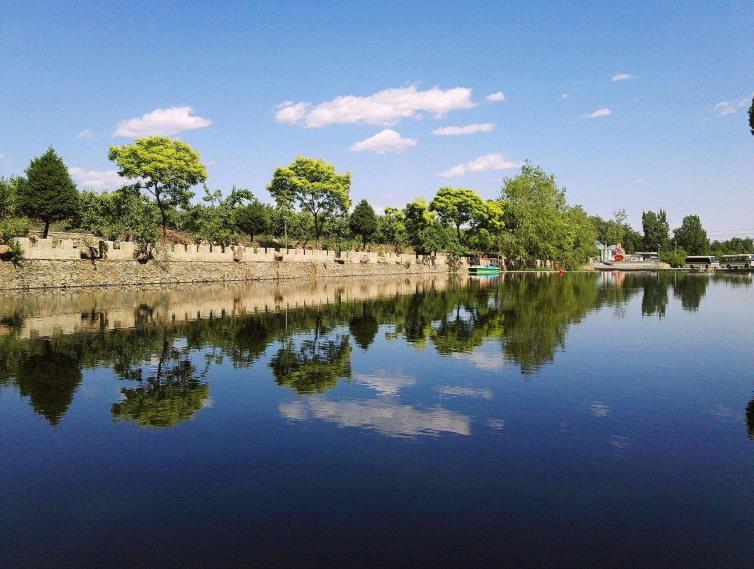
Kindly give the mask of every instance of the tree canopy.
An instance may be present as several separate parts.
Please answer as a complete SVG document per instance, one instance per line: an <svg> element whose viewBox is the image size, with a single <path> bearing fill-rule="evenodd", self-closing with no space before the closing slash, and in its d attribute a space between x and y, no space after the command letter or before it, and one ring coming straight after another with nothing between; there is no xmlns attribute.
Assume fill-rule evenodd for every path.
<svg viewBox="0 0 754 569"><path fill-rule="evenodd" d="M207 175L205 166L201 161L200 155L186 143L166 137L154 136L143 138L137 138L132 145L111 146L108 153L109 159L115 162L119 168L118 174L133 181L133 188L146 191L155 198L160 214L163 233L165 235L168 223L168 210L179 207L187 207L193 195L190 188L195 185L206 181Z"/></svg>
<svg viewBox="0 0 754 569"><path fill-rule="evenodd" d="M351 205L350 195L351 177L350 173L342 174L337 173L334 166L320 159L298 157L293 163L286 167L277 168L268 187L270 193L280 206L292 207L296 205L311 215L314 223L315 238L319 241L322 233L323 216L345 214Z"/></svg>
<svg viewBox="0 0 754 569"><path fill-rule="evenodd" d="M683 218L682 225L674 230L674 236L675 244L683 249L690 255L700 255L706 253L709 247L709 243L707 234L698 215L688 215Z"/></svg>
<svg viewBox="0 0 754 569"><path fill-rule="evenodd" d="M44 154L33 159L26 170L26 177L20 184L20 190L16 197L20 211L29 216L41 219L44 224L43 238L47 237L51 222L72 218L77 212L79 195L76 186L71 178L63 161L56 153L51 146Z"/></svg>
<svg viewBox="0 0 754 569"><path fill-rule="evenodd" d="M670 228L665 210L660 209L659 212L647 211L642 213L642 217L643 239L642 243L645 250L652 250L656 249L665 250L669 249L670 243Z"/></svg>
<svg viewBox="0 0 754 569"><path fill-rule="evenodd" d="M374 210L370 204L364 199L359 202L352 213L349 220L349 226L353 234L359 236L362 240L363 246L366 247L367 242L374 235L377 230L377 217Z"/></svg>

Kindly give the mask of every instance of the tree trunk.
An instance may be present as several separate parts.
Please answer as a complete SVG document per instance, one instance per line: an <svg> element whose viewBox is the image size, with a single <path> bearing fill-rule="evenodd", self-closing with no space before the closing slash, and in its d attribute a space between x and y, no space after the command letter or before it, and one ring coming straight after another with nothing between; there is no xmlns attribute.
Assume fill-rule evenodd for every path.
<svg viewBox="0 0 754 569"><path fill-rule="evenodd" d="M319 248L320 240L320 231L318 214L315 212L313 213L313 217L315 232L315 236L317 244L318 249Z"/></svg>
<svg viewBox="0 0 754 569"><path fill-rule="evenodd" d="M163 239L167 238L166 237L167 215L164 206L161 201L158 194L156 196L156 201L160 212L162 224L163 235Z"/></svg>
<svg viewBox="0 0 754 569"><path fill-rule="evenodd" d="M45 220L45 222L43 234L42 238L45 239L47 239L49 230L50 222L49 220Z"/></svg>
<svg viewBox="0 0 754 569"><path fill-rule="evenodd" d="M457 237L460 244L461 237L460 230L460 224L458 224L456 225L457 231Z"/></svg>

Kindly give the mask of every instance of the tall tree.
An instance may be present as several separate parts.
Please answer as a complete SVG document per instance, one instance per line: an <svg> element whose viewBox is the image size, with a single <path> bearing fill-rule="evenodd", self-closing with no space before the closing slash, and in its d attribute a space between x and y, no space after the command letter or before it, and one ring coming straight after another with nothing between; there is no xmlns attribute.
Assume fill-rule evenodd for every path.
<svg viewBox="0 0 754 569"><path fill-rule="evenodd" d="M134 181L132 188L146 191L155 198L160 213L163 236L166 234L169 210L179 207L187 207L193 194L189 188L206 180L207 176L205 165L201 161L200 155L186 143L166 137L154 136L143 138L137 138L134 144L110 147L108 155L109 159L115 162L119 168L119 175Z"/></svg>
<svg viewBox="0 0 754 569"><path fill-rule="evenodd" d="M692 255L698 255L706 253L709 246L708 236L698 215L689 215L684 217L681 226L674 230L674 237L676 245Z"/></svg>
<svg viewBox="0 0 754 569"><path fill-rule="evenodd" d="M43 155L33 159L26 170L26 177L21 183L17 198L19 208L24 214L41 219L44 223L43 239L47 237L51 222L70 218L76 215L78 206L78 191L62 159L55 152L51 146Z"/></svg>
<svg viewBox="0 0 754 569"><path fill-rule="evenodd" d="M648 251L658 247L661 250L667 250L670 242L670 228L665 210L660 209L659 212L647 211L642 213L643 242L643 247Z"/></svg>
<svg viewBox="0 0 754 569"><path fill-rule="evenodd" d="M443 187L437 193L435 197L430 204L430 209L437 212L442 222L455 226L458 240L460 241L461 237L460 229L462 225L470 223L485 207L484 200L473 190L466 188L461 188Z"/></svg>
<svg viewBox="0 0 754 569"><path fill-rule="evenodd" d="M287 167L277 168L267 188L280 207L290 207L297 205L312 216L317 242L321 238L323 217L331 215L344 215L351 205L350 195L351 173L341 174L337 173L334 166L322 160L303 157L299 157Z"/></svg>
<svg viewBox="0 0 754 569"><path fill-rule="evenodd" d="M367 242L374 235L377 230L377 217L374 210L370 204L364 199L359 202L350 216L349 225L352 233L357 236L361 237L364 247L366 247Z"/></svg>

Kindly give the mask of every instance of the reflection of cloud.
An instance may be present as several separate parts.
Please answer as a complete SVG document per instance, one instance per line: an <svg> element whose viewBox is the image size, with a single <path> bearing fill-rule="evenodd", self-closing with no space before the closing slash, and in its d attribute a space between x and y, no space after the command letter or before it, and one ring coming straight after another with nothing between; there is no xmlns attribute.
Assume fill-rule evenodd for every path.
<svg viewBox="0 0 754 569"><path fill-rule="evenodd" d="M598 417L606 417L609 413L609 407L604 403L599 401L595 401L590 405L590 410L592 414Z"/></svg>
<svg viewBox="0 0 754 569"><path fill-rule="evenodd" d="M487 353L478 350L471 353L454 353L453 357L457 359L462 359L470 362L477 368L483 370L496 370L504 368L505 360L503 353L498 350L496 353Z"/></svg>
<svg viewBox="0 0 754 569"><path fill-rule="evenodd" d="M465 435L471 434L469 417L439 407L424 411L418 410L410 406L395 404L385 400L375 399L356 401L332 401L319 397L312 397L308 399L279 404L279 411L282 416L291 420L307 420L313 418L336 423L342 427L356 427L370 429L392 436L436 435L444 432Z"/></svg>
<svg viewBox="0 0 754 569"><path fill-rule="evenodd" d="M614 447L621 449L625 449L631 447L631 442L629 438L624 436L616 435L610 435L610 439L609 444Z"/></svg>
<svg viewBox="0 0 754 569"><path fill-rule="evenodd" d="M415 377L398 374L390 374L384 370L378 370L372 374L355 374L354 379L362 383L373 389L383 396L393 396L397 395L400 389L406 387L415 385L416 381Z"/></svg>
<svg viewBox="0 0 754 569"><path fill-rule="evenodd" d="M451 396L468 397L488 399L488 400L493 398L492 392L487 389L479 389L467 387L453 386L442 386L435 389L440 393L444 395Z"/></svg>
<svg viewBox="0 0 754 569"><path fill-rule="evenodd" d="M723 404L719 404L711 410L712 417L719 421L725 421L729 420L738 421L744 421L744 417L743 414L734 411L728 406Z"/></svg>
<svg viewBox="0 0 754 569"><path fill-rule="evenodd" d="M505 425L505 420L503 419L488 419L486 423L489 427L497 430L501 430L504 429Z"/></svg>

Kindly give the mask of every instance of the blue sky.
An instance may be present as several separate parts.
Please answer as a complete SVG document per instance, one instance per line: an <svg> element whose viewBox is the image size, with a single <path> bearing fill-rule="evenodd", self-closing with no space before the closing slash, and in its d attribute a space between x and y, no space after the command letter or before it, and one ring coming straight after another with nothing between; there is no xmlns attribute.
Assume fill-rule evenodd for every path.
<svg viewBox="0 0 754 569"><path fill-rule="evenodd" d="M754 233L754 138L748 132L746 113L754 88L754 6L749 2L618 3L450 2L142 3L6 2L0 8L0 175L21 174L31 158L53 144L82 185L105 186L116 182L106 156L108 145L129 143L137 133L170 133L195 147L207 163L211 188L249 187L262 199L273 170L300 155L320 157L353 174L352 196L380 206L400 206L417 195L429 198L443 185L472 187L488 198L498 196L502 178L516 174L516 165L527 159L554 173L572 201L604 216L623 207L638 228L642 209L666 208L674 225L687 213L699 213L713 238ZM465 127L466 134L432 134L445 127Z"/></svg>

